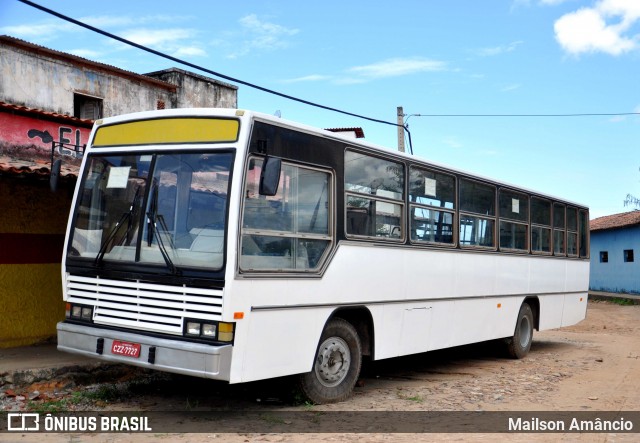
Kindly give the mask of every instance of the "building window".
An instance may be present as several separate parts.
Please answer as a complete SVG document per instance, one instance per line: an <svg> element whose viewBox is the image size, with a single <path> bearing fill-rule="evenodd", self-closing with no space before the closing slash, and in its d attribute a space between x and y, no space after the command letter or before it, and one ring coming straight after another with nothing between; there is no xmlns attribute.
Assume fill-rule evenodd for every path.
<svg viewBox="0 0 640 443"><path fill-rule="evenodd" d="M607 263L608 261L608 251L600 251L600 262L603 263Z"/></svg>
<svg viewBox="0 0 640 443"><path fill-rule="evenodd" d="M634 262L634 252L631 248L631 250L624 250L623 252L624 262Z"/></svg>
<svg viewBox="0 0 640 443"><path fill-rule="evenodd" d="M164 110L165 108L165 101L161 100L157 100L157 104L156 109L159 110Z"/></svg>
<svg viewBox="0 0 640 443"><path fill-rule="evenodd" d="M83 119L95 120L103 117L103 100L99 98L84 95L75 93L74 96L74 116Z"/></svg>

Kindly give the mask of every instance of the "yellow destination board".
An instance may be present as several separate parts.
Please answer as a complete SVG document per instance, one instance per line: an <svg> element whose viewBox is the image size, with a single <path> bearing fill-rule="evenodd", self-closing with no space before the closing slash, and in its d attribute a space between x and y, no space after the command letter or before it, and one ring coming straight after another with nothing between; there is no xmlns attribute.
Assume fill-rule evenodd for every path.
<svg viewBox="0 0 640 443"><path fill-rule="evenodd" d="M162 118L156 119L135 121L103 126L97 129L92 145L95 147L110 146L190 143L209 143L232 142L237 141L239 130L239 120L233 119L207 118Z"/></svg>

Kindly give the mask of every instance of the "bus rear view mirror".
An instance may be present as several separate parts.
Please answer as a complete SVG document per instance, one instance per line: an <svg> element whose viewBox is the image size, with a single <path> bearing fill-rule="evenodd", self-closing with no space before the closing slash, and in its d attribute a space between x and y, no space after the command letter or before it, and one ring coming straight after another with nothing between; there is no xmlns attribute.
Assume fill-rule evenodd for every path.
<svg viewBox="0 0 640 443"><path fill-rule="evenodd" d="M273 196L277 193L280 180L281 168L281 159L274 157L266 157L264 161L261 173L259 187L259 195Z"/></svg>

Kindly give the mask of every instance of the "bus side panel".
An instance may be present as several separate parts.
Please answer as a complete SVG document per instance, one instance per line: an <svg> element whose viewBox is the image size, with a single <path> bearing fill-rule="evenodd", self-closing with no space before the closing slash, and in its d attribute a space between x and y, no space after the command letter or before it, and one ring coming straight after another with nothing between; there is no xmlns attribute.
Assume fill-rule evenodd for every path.
<svg viewBox="0 0 640 443"><path fill-rule="evenodd" d="M424 302L416 302L418 303L374 305L367 306L372 315L374 324L375 348L375 359L382 359L427 351L432 321L432 303Z"/></svg>
<svg viewBox="0 0 640 443"><path fill-rule="evenodd" d="M548 257L533 257L529 259L530 265L530 274L529 278L530 286L528 292L533 294L550 293L557 293L566 290L566 267L564 263L565 260L547 256ZM506 259L505 265L508 265L508 257Z"/></svg>
<svg viewBox="0 0 640 443"><path fill-rule="evenodd" d="M242 369L242 375L232 373L232 382L244 382L307 372L311 370L316 350L325 322L331 311L326 309L283 309L285 310L251 312L250 318L246 318L242 321L249 320L248 325L247 340L242 343L236 343L236 349L244 349Z"/></svg>
<svg viewBox="0 0 640 443"><path fill-rule="evenodd" d="M586 316L588 293L586 292L582 294L569 294L565 296L564 303L564 308L561 325L562 327L574 325L583 320Z"/></svg>
<svg viewBox="0 0 640 443"><path fill-rule="evenodd" d="M540 307L539 330L546 330L560 327L562 323L565 295L561 294L555 295L546 295L538 297Z"/></svg>
<svg viewBox="0 0 640 443"><path fill-rule="evenodd" d="M503 298L479 299L470 299L442 302L437 303L434 307L434 317L439 319L433 323L431 342L428 350L442 349L453 346L457 346L509 336L513 334L517 314L521 303L521 299L510 297Z"/></svg>
<svg viewBox="0 0 640 443"><path fill-rule="evenodd" d="M588 260L572 260L566 262L566 288L567 292L588 292L589 280L590 264Z"/></svg>

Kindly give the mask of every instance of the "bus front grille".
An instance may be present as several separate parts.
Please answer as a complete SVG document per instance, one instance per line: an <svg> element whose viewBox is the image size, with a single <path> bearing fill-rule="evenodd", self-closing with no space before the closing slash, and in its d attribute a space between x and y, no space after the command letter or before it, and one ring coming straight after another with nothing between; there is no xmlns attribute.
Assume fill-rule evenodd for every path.
<svg viewBox="0 0 640 443"><path fill-rule="evenodd" d="M68 302L73 303L90 305L94 307L93 320L96 324L100 324L180 335L183 331L183 319L188 318L208 320L221 320L223 291L219 289L212 289L144 283L139 281L126 281L105 279L97 277L84 277L68 275L66 281Z"/></svg>

